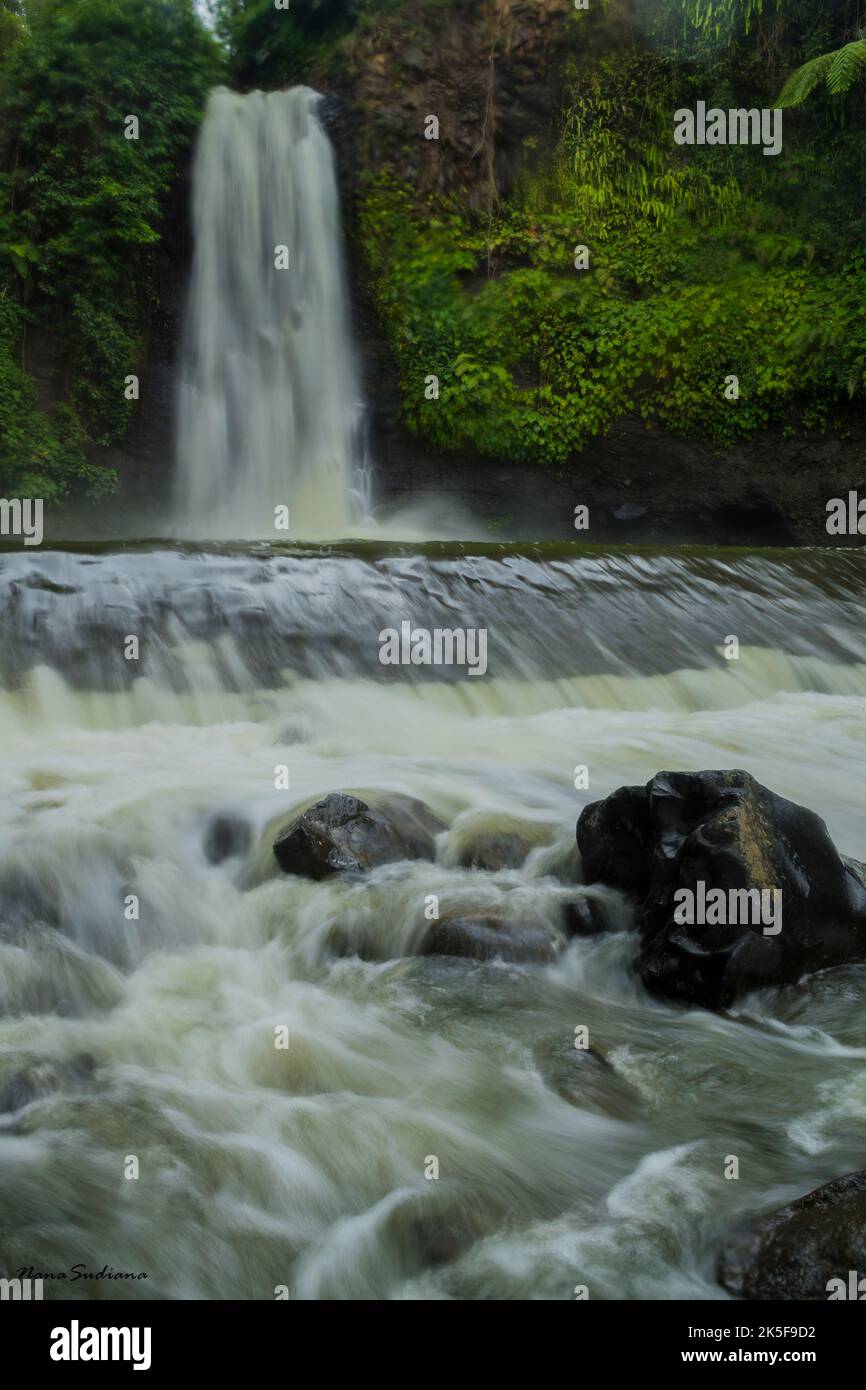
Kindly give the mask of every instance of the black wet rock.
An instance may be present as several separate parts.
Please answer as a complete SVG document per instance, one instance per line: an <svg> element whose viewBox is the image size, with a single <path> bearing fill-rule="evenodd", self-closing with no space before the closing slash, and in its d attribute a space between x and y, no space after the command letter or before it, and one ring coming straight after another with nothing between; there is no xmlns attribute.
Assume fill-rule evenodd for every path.
<svg viewBox="0 0 866 1390"><path fill-rule="evenodd" d="M850 1275L856 1274L855 1283L866 1279L866 1171L838 1178L802 1197L760 1221L735 1233L723 1248L716 1265L719 1284L736 1297L751 1300L827 1300L833 1295L850 1297ZM859 1293L866 1299L866 1282Z"/></svg>
<svg viewBox="0 0 866 1390"><path fill-rule="evenodd" d="M627 787L584 809L576 830L586 883L603 882L638 896L639 968L644 985L662 996L715 1008L726 1007L751 988L795 982L804 974L866 958L866 866L838 854L823 821L815 813L773 793L744 771L708 771L696 773L659 773L644 787ZM722 925L680 924L674 920L676 892L685 888L697 893L700 882L709 890L781 890L781 931L768 935L761 921Z"/></svg>
<svg viewBox="0 0 866 1390"><path fill-rule="evenodd" d="M445 827L423 802L400 796L382 797L374 807L354 796L334 792L306 810L275 840L273 849L279 865L285 872L320 880L339 872L366 872L378 865L410 859L433 859L435 855L435 835Z"/></svg>
<svg viewBox="0 0 866 1390"><path fill-rule="evenodd" d="M576 836L585 883L601 882L644 897L649 890L651 881L654 833L648 792L652 782L645 787L636 786L620 788L602 801L593 803L584 808L578 820Z"/></svg>
<svg viewBox="0 0 866 1390"><path fill-rule="evenodd" d="M431 927L422 944L420 954L459 957L483 961L501 960L508 963L544 963L553 959L556 953L556 944L552 931L540 924L516 925L493 913L456 917L438 922Z"/></svg>

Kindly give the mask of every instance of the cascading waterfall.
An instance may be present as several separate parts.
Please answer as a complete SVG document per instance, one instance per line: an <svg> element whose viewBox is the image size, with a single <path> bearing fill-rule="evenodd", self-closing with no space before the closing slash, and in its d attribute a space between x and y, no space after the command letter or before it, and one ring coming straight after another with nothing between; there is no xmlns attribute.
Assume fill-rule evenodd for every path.
<svg viewBox="0 0 866 1390"><path fill-rule="evenodd" d="M184 360L179 390L175 522L181 533L193 536L241 538L275 537L275 507L290 507L290 534L303 537L344 534L365 502L365 473L359 379L350 335L334 152L316 113L320 98L305 86L287 91L239 95L220 87L211 96L197 150L193 189L194 259L186 322Z"/></svg>

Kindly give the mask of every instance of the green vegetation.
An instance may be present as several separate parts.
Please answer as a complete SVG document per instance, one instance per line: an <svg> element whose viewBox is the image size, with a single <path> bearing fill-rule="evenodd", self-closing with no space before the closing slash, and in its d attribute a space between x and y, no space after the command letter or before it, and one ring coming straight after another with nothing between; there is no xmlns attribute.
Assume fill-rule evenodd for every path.
<svg viewBox="0 0 866 1390"><path fill-rule="evenodd" d="M154 305L154 259L162 233L165 202L183 164L209 88L218 74L219 50L196 16L192 0L30 0L11 5L6 1L7 27L0 27L2 138L3 171L0 183L0 482L6 495L30 492L54 501L79 485L95 495L114 486L113 471L88 462L88 446L122 440L132 407L124 395L124 378L140 366ZM36 386L25 370L27 331L50 331L62 366L62 401L47 413L36 409ZM125 116L139 117L140 139L125 139Z"/></svg>
<svg viewBox="0 0 866 1390"><path fill-rule="evenodd" d="M773 105L775 75L766 72L760 0L728 0L716 8L740 23L734 43L710 62L682 62L682 47L700 39L659 9L654 39L667 28L669 43L647 51L644 34L589 65L575 63L558 148L508 198L473 216L462 199L424 198L386 169L366 180L361 199L361 234L378 304L402 373L406 420L415 432L445 448L466 443L481 452L557 466L629 411L643 416L647 429L660 428L729 445L772 423L792 427L832 427L843 404L866 395L866 264L862 153L863 101L855 93L843 109L827 101L811 120L787 118L783 159L767 159L753 147L678 149L671 140L672 112L699 99L720 107ZM811 7L789 3L777 19L794 59L829 32ZM712 8L703 0L684 0L680 16L706 25ZM575 269L575 248L588 247L589 270ZM428 400L425 385L434 374L439 379L439 399ZM738 379L739 400L729 400L732 376ZM772 0L763 7L775 19L779 7Z"/></svg>
<svg viewBox="0 0 866 1390"><path fill-rule="evenodd" d="M831 95L839 95L850 90L866 66L866 39L861 37L832 52L810 60L794 73L785 86L777 104L783 107L793 107L801 104L823 80Z"/></svg>
<svg viewBox="0 0 866 1390"><path fill-rule="evenodd" d="M214 0L217 31L233 57L232 82L240 88L261 87L266 89L307 81L309 72L331 52L336 43L377 14L395 11L404 0L292 0L287 11L277 12L273 0Z"/></svg>

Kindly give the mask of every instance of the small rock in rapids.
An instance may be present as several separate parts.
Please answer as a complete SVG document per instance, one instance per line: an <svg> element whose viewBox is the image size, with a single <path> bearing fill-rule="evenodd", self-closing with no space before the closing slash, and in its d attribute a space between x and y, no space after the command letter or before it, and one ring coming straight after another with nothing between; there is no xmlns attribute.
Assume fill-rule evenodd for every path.
<svg viewBox="0 0 866 1390"><path fill-rule="evenodd" d="M423 802L407 797L395 796L381 797L374 807L354 796L334 793L327 796L303 812L274 843L273 850L281 869L285 872L320 880L339 872L366 872L379 865L410 859L433 859L435 855L435 835L445 827Z"/></svg>

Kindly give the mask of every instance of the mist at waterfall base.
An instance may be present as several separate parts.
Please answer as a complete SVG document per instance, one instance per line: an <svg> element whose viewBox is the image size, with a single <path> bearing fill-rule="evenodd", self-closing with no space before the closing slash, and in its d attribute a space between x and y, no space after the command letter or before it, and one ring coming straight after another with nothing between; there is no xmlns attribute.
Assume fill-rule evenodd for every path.
<svg viewBox="0 0 866 1390"><path fill-rule="evenodd" d="M721 1240L742 1217L765 1212L861 1164L866 1128L866 973L849 967L751 997L726 1016L668 1005L647 995L637 979L631 905L604 887L581 888L573 831L583 804L662 769L739 767L824 816L841 851L863 857L866 817L857 770L864 762L863 559L857 552L608 553L575 546L387 545L371 539L344 545L155 545L0 551L0 917L0 1274L102 1269L147 1274L146 1281L48 1281L46 1298L266 1299L285 1286L293 1299L572 1299L579 1284L595 1299L723 1299L713 1268ZM208 540L272 537L273 505L290 505L293 536L364 532L366 485L331 153L309 92L212 98L195 162L196 249L181 397L175 531ZM301 808L331 791L418 796L444 821L435 858L315 882L279 872L271 842ZM445 916L492 913L507 923L559 925L566 898L597 896L618 932L565 942L550 966L476 962L422 955L429 894ZM489 674L379 665L379 633L407 618L420 628L487 628ZM459 867L468 843L484 831L519 831L533 847L522 867L488 873ZM574 1031L582 1025L609 1067L575 1064ZM293 270L273 279L273 245L292 243ZM591 768L591 790L574 790L578 764ZM729 633L741 638L739 661L723 658ZM740 1157L740 1180L724 1180L727 1155ZM128 634L139 637L139 660L124 659ZM290 791L274 789L279 766L290 769Z"/></svg>

